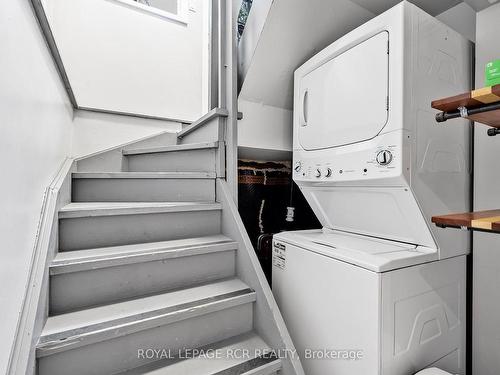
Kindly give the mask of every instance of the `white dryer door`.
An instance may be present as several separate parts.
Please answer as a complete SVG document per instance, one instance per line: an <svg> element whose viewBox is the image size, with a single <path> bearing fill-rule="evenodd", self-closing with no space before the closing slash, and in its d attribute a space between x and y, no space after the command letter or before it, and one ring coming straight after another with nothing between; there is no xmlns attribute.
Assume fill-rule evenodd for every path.
<svg viewBox="0 0 500 375"><path fill-rule="evenodd" d="M298 133L301 146L307 150L314 150L340 146L358 142L373 138L380 132L387 122L388 118L388 49L389 33L384 31L360 43L328 61L303 77L300 81L299 97L295 107L298 112L299 129Z"/></svg>

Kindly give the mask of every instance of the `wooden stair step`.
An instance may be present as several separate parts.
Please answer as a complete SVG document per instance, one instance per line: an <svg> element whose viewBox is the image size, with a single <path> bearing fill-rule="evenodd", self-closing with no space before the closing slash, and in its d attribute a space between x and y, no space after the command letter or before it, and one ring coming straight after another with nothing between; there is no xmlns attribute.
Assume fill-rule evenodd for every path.
<svg viewBox="0 0 500 375"><path fill-rule="evenodd" d="M72 202L79 202L186 202L215 202L215 172L179 172L175 171L165 172L140 172L95 172L73 173L72 186Z"/></svg>
<svg viewBox="0 0 500 375"><path fill-rule="evenodd" d="M101 248L89 249L58 253L52 262L50 268L50 275L56 275L110 267L136 263L170 259L218 252L236 250L238 244L224 235L215 235L184 239L136 244Z"/></svg>
<svg viewBox="0 0 500 375"><path fill-rule="evenodd" d="M218 147L218 142L202 142L198 143L195 143L165 146L157 147L143 148L124 150L123 155L127 156L136 155L140 155L156 153L163 153L172 152L189 151L196 150L213 149Z"/></svg>
<svg viewBox="0 0 500 375"><path fill-rule="evenodd" d="M231 279L198 286L122 302L49 317L44 327L37 349L37 357L43 357L70 350L86 345L104 341L155 327L172 323L255 301L255 294L248 286L238 279Z"/></svg>
<svg viewBox="0 0 500 375"><path fill-rule="evenodd" d="M214 344L199 348L199 355L191 356L187 353L180 353L180 356L188 357L183 359L175 359L160 360L144 366L121 373L128 375L137 375L141 374L154 375L177 375L181 374L198 375L241 375L245 374L262 375L274 374L281 369L281 361L275 357L268 345L255 333L251 332L246 334L234 337ZM207 358L211 352L217 358Z"/></svg>
<svg viewBox="0 0 500 375"><path fill-rule="evenodd" d="M221 210L223 206L219 203L207 202L208 203L192 202L84 202L82 203L71 203L61 208L59 212L59 219L64 219L88 217L127 215L134 215L160 213L185 212L190 211L198 211Z"/></svg>
<svg viewBox="0 0 500 375"><path fill-rule="evenodd" d="M76 172L72 174L72 179L212 179L216 178L215 172Z"/></svg>

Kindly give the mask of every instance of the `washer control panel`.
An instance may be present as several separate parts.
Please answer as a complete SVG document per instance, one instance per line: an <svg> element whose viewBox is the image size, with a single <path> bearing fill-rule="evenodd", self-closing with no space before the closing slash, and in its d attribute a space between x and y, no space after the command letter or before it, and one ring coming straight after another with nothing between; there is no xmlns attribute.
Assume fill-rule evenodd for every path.
<svg viewBox="0 0 500 375"><path fill-rule="evenodd" d="M350 181L396 177L402 174L403 168L402 146L395 142L376 145L370 145L373 147L362 147L359 145L354 145L350 146L352 152L342 152L336 149L330 149L311 151L300 150L294 151L293 177L296 181L321 182L333 182Z"/></svg>

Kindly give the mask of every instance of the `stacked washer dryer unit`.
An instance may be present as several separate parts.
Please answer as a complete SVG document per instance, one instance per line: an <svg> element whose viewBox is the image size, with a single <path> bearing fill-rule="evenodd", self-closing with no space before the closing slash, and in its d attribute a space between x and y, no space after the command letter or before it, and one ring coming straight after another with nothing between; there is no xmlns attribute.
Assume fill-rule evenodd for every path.
<svg viewBox="0 0 500 375"><path fill-rule="evenodd" d="M430 105L431 99L469 90L471 44L446 26L410 3L403 2L341 38L309 60L295 72L293 177L323 225L323 230L285 232L275 236L273 246L273 288L277 301L302 360L307 375L409 375L427 367L437 367L455 374L465 374L465 326L466 256L470 246L467 233L446 230L430 225L431 215L469 210L469 127L458 124L452 127L436 124Z"/></svg>

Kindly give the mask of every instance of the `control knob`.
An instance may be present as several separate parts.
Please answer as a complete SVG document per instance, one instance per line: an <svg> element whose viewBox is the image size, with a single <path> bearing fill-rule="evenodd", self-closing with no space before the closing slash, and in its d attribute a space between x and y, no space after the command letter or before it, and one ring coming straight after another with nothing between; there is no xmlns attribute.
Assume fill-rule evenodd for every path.
<svg viewBox="0 0 500 375"><path fill-rule="evenodd" d="M315 173L315 177L318 178L322 177L321 176L321 170L318 168L317 168Z"/></svg>
<svg viewBox="0 0 500 375"><path fill-rule="evenodd" d="M383 150L377 153L376 160L378 164L383 166L388 165L392 162L393 158L391 151L387 150Z"/></svg>
<svg viewBox="0 0 500 375"><path fill-rule="evenodd" d="M302 163L299 161L298 160L295 164L294 169L296 172L300 172L300 171L302 168Z"/></svg>
<svg viewBox="0 0 500 375"><path fill-rule="evenodd" d="M331 177L332 173L332 169L330 168L326 168L325 173L325 177L327 177L327 178Z"/></svg>

